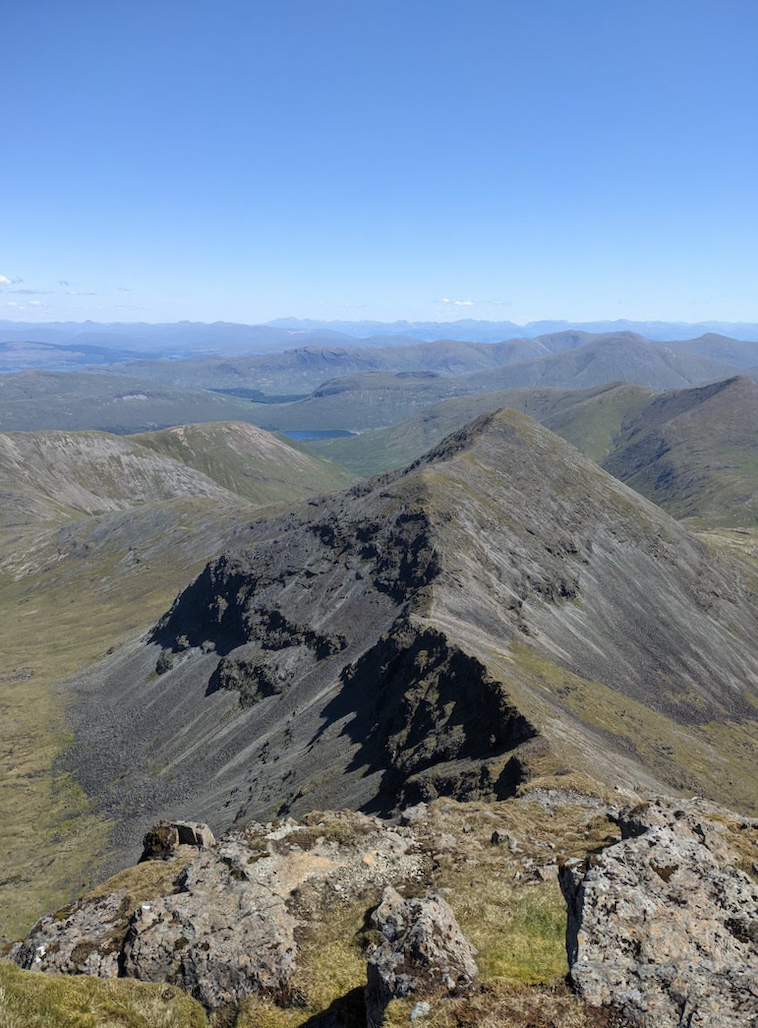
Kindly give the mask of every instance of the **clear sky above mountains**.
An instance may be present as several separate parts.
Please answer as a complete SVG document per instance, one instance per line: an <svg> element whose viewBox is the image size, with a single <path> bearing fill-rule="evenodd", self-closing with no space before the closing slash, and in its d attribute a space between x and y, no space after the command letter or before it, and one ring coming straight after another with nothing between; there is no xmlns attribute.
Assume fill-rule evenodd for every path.
<svg viewBox="0 0 758 1028"><path fill-rule="evenodd" d="M259 322L280 316L357 319L573 319L758 320L758 72L758 5L752 0L381 0L152 0L0 1L3 45L4 118L0 136L0 317L22 320L228 320Z"/></svg>

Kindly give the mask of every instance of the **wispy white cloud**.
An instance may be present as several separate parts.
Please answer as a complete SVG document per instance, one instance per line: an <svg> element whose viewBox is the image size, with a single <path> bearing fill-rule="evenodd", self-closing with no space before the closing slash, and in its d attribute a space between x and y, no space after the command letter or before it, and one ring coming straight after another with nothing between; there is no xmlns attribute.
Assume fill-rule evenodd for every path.
<svg viewBox="0 0 758 1028"><path fill-rule="evenodd" d="M441 301L443 304L457 306L471 307L476 305L476 301L468 299L459 299L443 298Z"/></svg>
<svg viewBox="0 0 758 1028"><path fill-rule="evenodd" d="M94 296L99 295L95 292L87 291L67 290L65 295L70 296L75 296L79 297L82 296Z"/></svg>
<svg viewBox="0 0 758 1028"><path fill-rule="evenodd" d="M0 273L0 286L10 285L12 284L10 278Z"/></svg>
<svg viewBox="0 0 758 1028"><path fill-rule="evenodd" d="M29 300L29 306L42 307L48 306L42 301L35 299Z"/></svg>
<svg viewBox="0 0 758 1028"><path fill-rule="evenodd" d="M51 291L47 290L25 289L13 289L8 292L15 295L27 295L31 296L40 295L51 295Z"/></svg>

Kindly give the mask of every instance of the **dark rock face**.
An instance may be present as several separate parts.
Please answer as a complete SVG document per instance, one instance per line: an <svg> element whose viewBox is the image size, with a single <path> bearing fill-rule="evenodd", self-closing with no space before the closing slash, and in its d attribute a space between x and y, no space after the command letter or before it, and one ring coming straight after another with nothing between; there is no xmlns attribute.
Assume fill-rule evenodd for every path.
<svg viewBox="0 0 758 1028"><path fill-rule="evenodd" d="M418 995L419 999L464 994L469 990L478 974L474 950L461 931L451 908L441 895L418 898L405 899L392 887L384 890L380 903L372 915L372 921L383 937L382 942L370 952L367 969L366 1002L368 1028L380 1028L386 1007L392 999Z"/></svg>
<svg viewBox="0 0 758 1028"><path fill-rule="evenodd" d="M654 804L621 815L622 841L584 863L563 866L559 880L568 904L567 948L572 982L581 996L591 1005L617 1007L636 1028L737 1028L758 1023L758 885L735 865L739 860L718 812L702 803L686 801Z"/></svg>
<svg viewBox="0 0 758 1028"><path fill-rule="evenodd" d="M458 798L506 798L519 782L485 764L463 770L461 764L467 760L487 761L515 749L538 732L509 702L502 685L491 677L482 663L454 646L444 634L430 629L420 630L403 617L360 660L343 670L341 694L333 709L337 717L341 707L361 710L349 733L361 746L355 762L386 769L381 792L393 796L401 806L446 795ZM373 703L362 707L360 697L372 696Z"/></svg>

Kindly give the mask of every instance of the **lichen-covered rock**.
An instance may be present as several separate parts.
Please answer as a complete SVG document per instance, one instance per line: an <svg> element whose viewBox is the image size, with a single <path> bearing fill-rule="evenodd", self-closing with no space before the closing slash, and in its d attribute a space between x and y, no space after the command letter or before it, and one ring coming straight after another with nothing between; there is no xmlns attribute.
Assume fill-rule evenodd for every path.
<svg viewBox="0 0 758 1028"><path fill-rule="evenodd" d="M209 847L214 845L215 839L212 831L206 823L183 821L165 821L160 822L146 833L143 842L143 852L139 861L156 860L168 860L175 856L179 846Z"/></svg>
<svg viewBox="0 0 758 1028"><path fill-rule="evenodd" d="M276 869L246 864L250 853L241 847L225 847L221 852L205 851L187 868L180 882L180 892L138 908L130 924L123 947L123 972L126 976L154 982L166 981L179 986L210 1009L239 1001L253 992L275 994L284 990L296 968L295 919L288 910L283 896L277 892Z"/></svg>
<svg viewBox="0 0 758 1028"><path fill-rule="evenodd" d="M581 996L591 1005L616 1007L638 1028L739 1028L758 1024L758 886L735 865L736 857L731 838L711 806L695 801L651 804L622 814L619 820L623 839L598 856L564 866L560 872L561 887L568 904L567 948L572 982Z"/></svg>
<svg viewBox="0 0 758 1028"><path fill-rule="evenodd" d="M478 973L474 950L461 931L451 907L440 895L405 899L393 887L384 889L380 903L372 915L372 921L384 939L370 953L367 970L366 1001L368 1028L380 1028L386 1007L391 1000L412 995L427 996L454 995L464 993L469 989Z"/></svg>
<svg viewBox="0 0 758 1028"><path fill-rule="evenodd" d="M134 906L125 888L102 897L84 899L36 923L27 937L10 951L9 957L23 969L65 974L86 974L101 977L117 977L119 972L118 959L122 940Z"/></svg>

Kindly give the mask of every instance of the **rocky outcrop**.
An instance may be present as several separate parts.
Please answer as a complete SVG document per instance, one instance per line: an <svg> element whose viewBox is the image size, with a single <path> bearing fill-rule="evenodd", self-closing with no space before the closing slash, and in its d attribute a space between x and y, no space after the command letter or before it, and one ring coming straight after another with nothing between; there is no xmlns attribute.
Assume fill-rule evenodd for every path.
<svg viewBox="0 0 758 1028"><path fill-rule="evenodd" d="M239 1001L252 992L275 994L283 992L296 967L295 921L276 882L277 871L270 860L251 867L247 862L251 851L238 844L227 844L217 852L205 851L189 865L180 880L180 892L140 906L131 919L121 952L123 975L141 980L176 984L210 1009Z"/></svg>
<svg viewBox="0 0 758 1028"><path fill-rule="evenodd" d="M118 976L121 945L134 907L126 888L105 896L81 900L49 917L40 920L22 943L18 944L11 954L12 959L23 969L64 974L85 974L108 978Z"/></svg>
<svg viewBox="0 0 758 1028"><path fill-rule="evenodd" d="M415 1019L442 1012L457 1023L527 1024L503 1005L498 987L512 972L490 956L508 949L514 935L514 982L533 971L532 956L521 966L518 951L546 951L545 983L562 980L566 966L556 939L564 910L556 884L557 865L568 908L567 944L571 979L577 996L558 997L567 1017L550 1023L624 1026L628 1028L731 1028L758 1025L758 824L701 800L658 801L609 811L606 795L585 795L572 788L535 787L503 802L458 804L446 798L413 806L391 821L350 811L309 814L300 824L292 819L234 829L207 846L178 844L172 861L148 860L126 870L91 895L39 922L9 956L21 967L39 972L124 977L179 986L211 1011L247 1002L244 1009L299 1010L334 1019L307 1023L362 1024L364 1003L370 1028L414 1012ZM203 825L164 822L179 840L180 829L196 841L203 836ZM474 952L455 918L489 956L479 978ZM544 992L522 998L537 1009ZM547 911L534 920L522 911Z"/></svg>
<svg viewBox="0 0 758 1028"><path fill-rule="evenodd" d="M730 830L726 813L700 800L652 804L622 813L619 820L623 840L584 862L567 863L560 871L561 886L568 905L567 947L572 983L590 1005L616 1007L637 1028L737 1028L758 1024L758 885L740 867L739 826ZM742 822L743 830L753 829L749 822Z"/></svg>
<svg viewBox="0 0 758 1028"><path fill-rule="evenodd" d="M366 1002L368 1028L378 1028L383 1022L384 1011L392 999L416 996L420 998L461 995L468 991L478 973L474 950L461 931L451 908L440 894L420 898L404 898L392 887L384 890L381 901L370 919L381 934L383 940L370 952L367 969Z"/></svg>
<svg viewBox="0 0 758 1028"><path fill-rule="evenodd" d="M377 818L349 812L310 818L308 826L289 820L272 825L251 824L215 842L207 826L193 822L164 822L146 835L146 848L153 856L129 871L131 888L83 900L37 923L27 938L11 951L10 958L26 970L126 978L177 985L210 1010L236 1004L252 993L286 1002L299 959L298 931L321 917L324 906L364 896L367 908L386 885L417 881L428 874L433 860L410 827L389 825ZM159 860L177 856L176 867L158 880L152 860Z"/></svg>

